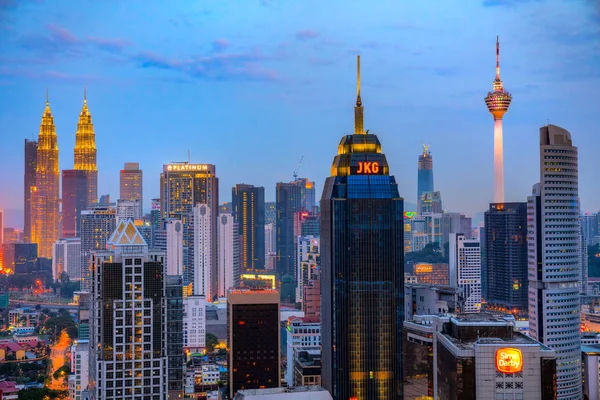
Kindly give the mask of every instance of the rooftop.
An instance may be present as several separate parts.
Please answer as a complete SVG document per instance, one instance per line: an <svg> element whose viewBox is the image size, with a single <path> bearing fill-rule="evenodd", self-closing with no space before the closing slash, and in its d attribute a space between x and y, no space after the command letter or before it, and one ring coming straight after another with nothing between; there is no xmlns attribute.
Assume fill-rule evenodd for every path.
<svg viewBox="0 0 600 400"><path fill-rule="evenodd" d="M582 352L588 355L600 355L600 345L598 344L594 344L596 345L583 345L581 346Z"/></svg>
<svg viewBox="0 0 600 400"><path fill-rule="evenodd" d="M247 389L238 391L238 394L251 395L261 395L276 394L291 393L314 392L326 392L326 389L319 386L297 386L299 387L287 388L281 387L277 388L255 389Z"/></svg>
<svg viewBox="0 0 600 400"><path fill-rule="evenodd" d="M458 314L450 319L455 324L459 326L464 325L487 325L485 326L494 325L506 325L510 322L513 326L515 322L515 318L511 315L502 313L486 312L482 312L478 313L468 313Z"/></svg>

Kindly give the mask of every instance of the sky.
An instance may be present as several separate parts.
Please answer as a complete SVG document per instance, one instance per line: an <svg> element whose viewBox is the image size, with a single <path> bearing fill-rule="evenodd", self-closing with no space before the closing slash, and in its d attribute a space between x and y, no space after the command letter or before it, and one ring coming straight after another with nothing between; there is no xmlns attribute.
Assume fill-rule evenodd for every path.
<svg viewBox="0 0 600 400"><path fill-rule="evenodd" d="M57 130L61 169L72 169L76 126L86 86L88 105L93 118L98 150L99 194L119 195L119 172L125 162L139 162L144 172L144 208L159 194L159 175L165 163L188 160L188 150L194 163L215 163L220 183L220 202L231 201L231 187L238 182L264 186L267 200L274 200L276 182L291 181L302 155L304 160L298 175L315 180L319 197L341 137L353 132L353 107L356 96L356 55L361 54L361 80L366 129L378 136L406 203L416 203L417 161L423 143L430 143L434 162L435 189L441 191L444 209L474 215L487 209L492 197L493 120L484 102L495 75L495 41L499 34L501 46L501 76L514 101L504 119L505 184L507 201L524 201L539 178L539 128L549 122L569 130L579 151L579 191L583 211L600 211L600 187L597 176L600 171L598 114L600 81L600 2L589 0L460 0L396 1L313 0L143 1L0 0L0 172L0 208L6 209L6 226L22 227L24 139L38 136L47 88Z"/></svg>

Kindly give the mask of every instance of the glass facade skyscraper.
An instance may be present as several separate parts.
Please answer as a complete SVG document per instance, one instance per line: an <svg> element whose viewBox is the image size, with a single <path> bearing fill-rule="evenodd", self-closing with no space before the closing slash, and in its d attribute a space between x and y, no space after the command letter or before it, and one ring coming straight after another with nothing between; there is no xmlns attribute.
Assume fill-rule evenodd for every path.
<svg viewBox="0 0 600 400"><path fill-rule="evenodd" d="M80 236L80 226L81 212L88 207L88 171L82 170L62 170L62 238L71 238Z"/></svg>
<svg viewBox="0 0 600 400"><path fill-rule="evenodd" d="M30 243L32 236L32 225L34 222L32 219L32 213L31 190L35 187L36 183L37 148L37 141L25 139L24 151L25 157L24 172L24 238L26 243Z"/></svg>
<svg viewBox="0 0 600 400"><path fill-rule="evenodd" d="M302 180L298 180L288 183L278 182L276 189L276 206L277 218L276 222L277 236L276 250L277 254L276 269L280 279L287 275L294 277L296 261L294 258L295 251L294 222L294 214L302 210L304 206L304 196L303 192L304 186Z"/></svg>
<svg viewBox="0 0 600 400"><path fill-rule="evenodd" d="M248 270L265 269L265 231L264 227L265 213L264 188L245 184L237 184L232 190L232 209L234 220L238 225L238 234L240 237L240 265L243 271Z"/></svg>
<svg viewBox="0 0 600 400"><path fill-rule="evenodd" d="M402 334L404 315L403 212L403 199L399 196L398 187L394 177L389 175L389 168L378 137L363 130L363 111L359 86L355 115L355 133L342 138L321 198L322 328L322 386L329 390L335 400L357 399L366 400L401 399L403 395L402 376Z"/></svg>
<svg viewBox="0 0 600 400"><path fill-rule="evenodd" d="M433 163L431 154L429 150L429 145L423 145L423 153L419 155L418 162L418 176L417 211L420 215L422 212L422 197L425 192L434 192L433 167Z"/></svg>

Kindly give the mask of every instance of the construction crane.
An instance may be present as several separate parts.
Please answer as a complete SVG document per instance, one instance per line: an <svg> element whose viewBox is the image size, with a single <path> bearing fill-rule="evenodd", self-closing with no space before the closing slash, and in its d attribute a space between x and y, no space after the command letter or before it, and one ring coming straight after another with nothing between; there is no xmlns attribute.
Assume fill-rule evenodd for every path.
<svg viewBox="0 0 600 400"><path fill-rule="evenodd" d="M298 174L302 165L303 160L304 156L302 156L296 169L293 173L294 180L297 180Z"/></svg>

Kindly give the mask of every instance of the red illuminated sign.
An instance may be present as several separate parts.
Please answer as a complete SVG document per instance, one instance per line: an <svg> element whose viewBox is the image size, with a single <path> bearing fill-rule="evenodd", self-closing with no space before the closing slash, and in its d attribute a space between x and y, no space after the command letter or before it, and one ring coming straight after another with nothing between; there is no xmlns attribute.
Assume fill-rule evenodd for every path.
<svg viewBox="0 0 600 400"><path fill-rule="evenodd" d="M379 164L378 162L359 162L358 171L357 169L357 174L378 174L380 169Z"/></svg>

